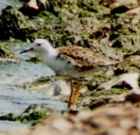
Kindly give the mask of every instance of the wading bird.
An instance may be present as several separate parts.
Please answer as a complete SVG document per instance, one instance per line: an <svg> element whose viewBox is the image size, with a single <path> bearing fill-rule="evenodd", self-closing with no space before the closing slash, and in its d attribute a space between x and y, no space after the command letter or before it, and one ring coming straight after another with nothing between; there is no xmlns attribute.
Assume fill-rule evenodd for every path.
<svg viewBox="0 0 140 135"><path fill-rule="evenodd" d="M81 72L86 71L93 69L95 65L107 65L112 64L112 63L104 58L96 55L96 57L93 51L89 49L74 45L73 46L69 46L54 48L50 42L48 40L44 39L37 39L32 43L31 47L20 52L23 53L30 52L34 52L37 57L43 62L47 64L50 68L54 70L56 74L63 75L67 75L71 77L71 93L68 104L68 107L73 110L75 107L76 102L79 95L80 84L78 80L79 77Z"/></svg>

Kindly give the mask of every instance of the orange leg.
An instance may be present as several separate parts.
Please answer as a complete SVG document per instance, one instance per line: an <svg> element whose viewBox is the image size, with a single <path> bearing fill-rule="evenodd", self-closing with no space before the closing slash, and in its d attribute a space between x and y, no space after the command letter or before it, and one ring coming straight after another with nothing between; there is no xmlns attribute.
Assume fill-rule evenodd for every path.
<svg viewBox="0 0 140 135"><path fill-rule="evenodd" d="M72 111L76 111L77 109L77 102L78 98L80 95L80 82L75 80L71 80L71 93L69 97L68 106L69 110Z"/></svg>

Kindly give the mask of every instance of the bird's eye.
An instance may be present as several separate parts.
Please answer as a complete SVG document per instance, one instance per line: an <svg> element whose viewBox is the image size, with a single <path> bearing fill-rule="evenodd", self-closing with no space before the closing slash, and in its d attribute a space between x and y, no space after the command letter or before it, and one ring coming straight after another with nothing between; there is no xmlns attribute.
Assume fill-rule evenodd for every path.
<svg viewBox="0 0 140 135"><path fill-rule="evenodd" d="M41 44L40 43L36 43L36 46L41 46Z"/></svg>

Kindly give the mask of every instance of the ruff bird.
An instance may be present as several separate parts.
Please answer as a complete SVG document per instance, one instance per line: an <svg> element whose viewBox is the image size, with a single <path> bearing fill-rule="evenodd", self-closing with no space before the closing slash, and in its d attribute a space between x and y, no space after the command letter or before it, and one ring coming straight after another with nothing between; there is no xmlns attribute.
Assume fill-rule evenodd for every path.
<svg viewBox="0 0 140 135"><path fill-rule="evenodd" d="M73 46L69 46L54 48L50 42L48 40L44 39L37 39L32 43L31 47L20 52L23 53L30 52L34 52L37 57L43 62L47 64L50 68L54 70L56 74L62 75L66 74L72 76L77 77L81 72L89 70L94 68L95 64L97 66L104 65L108 65L112 64L111 62L107 60L103 57L101 57L93 52L92 50L78 46L74 45ZM73 108L73 104L75 104L77 99L79 95L79 84L75 82L78 82L76 81L73 82L71 88L71 94L69 100L68 106L69 108Z"/></svg>

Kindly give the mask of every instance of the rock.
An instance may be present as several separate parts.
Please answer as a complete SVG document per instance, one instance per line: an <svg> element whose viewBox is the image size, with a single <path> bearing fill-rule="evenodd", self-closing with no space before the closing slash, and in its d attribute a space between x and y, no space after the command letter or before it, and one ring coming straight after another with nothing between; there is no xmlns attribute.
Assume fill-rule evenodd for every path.
<svg viewBox="0 0 140 135"><path fill-rule="evenodd" d="M50 80L50 78L41 78L39 80L35 80L35 81L31 83L29 87L33 90L35 90L40 91L45 93L50 97L53 99L57 100L68 101L71 91L71 88L70 83L69 83L65 80L61 78L59 80L59 78L57 79L56 77L56 79L52 77L51 79L52 79L54 80Z"/></svg>
<svg viewBox="0 0 140 135"><path fill-rule="evenodd" d="M33 127L29 132L33 135L50 135L48 134L55 135L59 134L64 135L89 135L93 134L100 135L105 135L103 134L111 135L115 134L116 135L120 134L124 135L133 134L139 135L139 113L140 109L130 104L121 104L119 105L115 104L113 105L112 105L100 108L93 111L85 111L81 112L77 115L72 116L68 115L64 117L60 116L52 116L44 120L40 123Z"/></svg>
<svg viewBox="0 0 140 135"><path fill-rule="evenodd" d="M133 9L132 9L127 12L128 15L139 15L140 11L140 7L138 7Z"/></svg>
<svg viewBox="0 0 140 135"><path fill-rule="evenodd" d="M136 91L134 90L139 90L138 80L139 76L139 73L127 73L120 75L120 76L113 79L107 82L102 84L98 87L103 88L106 90L110 90L112 87L116 87L127 88L133 91L133 90Z"/></svg>
<svg viewBox="0 0 140 135"><path fill-rule="evenodd" d="M33 33L31 32L36 31L36 28L32 22L27 19L29 18L27 18L20 12L15 8L13 8L9 6L8 7L2 10L2 13L0 17L0 39L9 39L11 37L19 38L20 39L25 39L28 35L29 37L29 33Z"/></svg>
<svg viewBox="0 0 140 135"><path fill-rule="evenodd" d="M2 129L4 130L0 129L0 135L18 135L18 134L22 135L26 135L30 133L30 131L28 127L14 127L14 128L13 130L13 126L12 128L10 128L6 130Z"/></svg>
<svg viewBox="0 0 140 135"><path fill-rule="evenodd" d="M23 6L19 9L22 13L31 17L31 16L35 16L36 15L45 9L46 5L46 0L27 0L29 1L24 1Z"/></svg>
<svg viewBox="0 0 140 135"><path fill-rule="evenodd" d="M125 101L128 101L134 103L140 102L140 93L133 93L135 92L129 94L125 97ZM139 89L139 91L140 91L140 90Z"/></svg>
<svg viewBox="0 0 140 135"><path fill-rule="evenodd" d="M119 13L124 13L124 12L129 10L130 9L134 8L138 6L138 1L136 0L130 1L132 0L116 0L115 3L114 1L110 7L112 8L111 12L112 10L112 14Z"/></svg>
<svg viewBox="0 0 140 135"><path fill-rule="evenodd" d="M137 107L131 104L125 103L127 104L115 104L104 106L106 107L99 108L93 111L83 111L75 115L68 114L64 116L59 116L61 115L56 114L52 116L47 116L49 117L45 118L31 128L16 128L12 130L10 129L7 131L3 131L2 134L5 135L16 135L20 133L22 135L32 134L33 135L56 135L60 134L63 135L89 135L93 134L98 135L105 135L103 134L110 135L119 135L117 134L126 135L130 135L128 134L135 135L139 135L140 130L139 126L140 120L140 116L139 111L140 113L140 108Z"/></svg>

